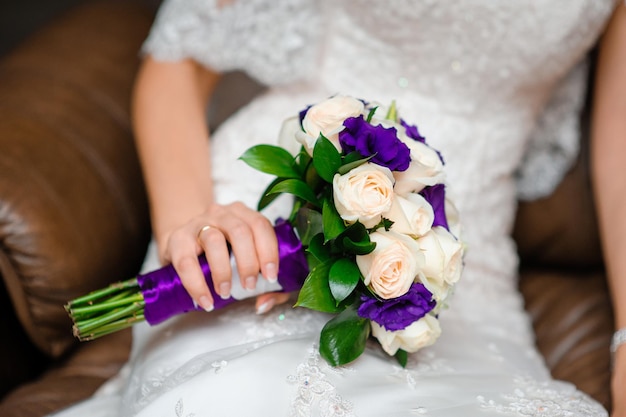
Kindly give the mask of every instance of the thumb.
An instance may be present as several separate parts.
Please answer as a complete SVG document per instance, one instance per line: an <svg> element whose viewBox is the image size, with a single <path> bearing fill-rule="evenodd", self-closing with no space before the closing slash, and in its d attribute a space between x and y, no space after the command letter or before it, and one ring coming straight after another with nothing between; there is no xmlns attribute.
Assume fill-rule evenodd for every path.
<svg viewBox="0 0 626 417"><path fill-rule="evenodd" d="M264 314L270 311L274 306L285 303L289 298L289 293L266 293L258 296L256 300L256 305L255 309L257 314Z"/></svg>

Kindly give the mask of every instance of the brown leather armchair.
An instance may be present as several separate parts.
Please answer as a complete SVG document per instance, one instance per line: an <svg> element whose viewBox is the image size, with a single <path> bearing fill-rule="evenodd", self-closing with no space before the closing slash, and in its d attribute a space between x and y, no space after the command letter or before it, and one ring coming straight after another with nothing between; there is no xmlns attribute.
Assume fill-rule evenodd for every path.
<svg viewBox="0 0 626 417"><path fill-rule="evenodd" d="M128 101L138 62L137 53L153 19L154 9L131 1L101 1L79 6L30 38L0 62L0 303L2 342L0 353L0 416L38 417L89 396L104 381L113 375L127 358L130 342L128 331L78 345L70 332L71 325L62 307L67 300L116 280L132 276L138 271L150 234L146 198L132 138ZM521 206L515 233L522 256L521 288L535 324L538 345L555 377L573 382L609 407L609 344L612 331L611 311L603 273L585 157L551 198Z"/></svg>

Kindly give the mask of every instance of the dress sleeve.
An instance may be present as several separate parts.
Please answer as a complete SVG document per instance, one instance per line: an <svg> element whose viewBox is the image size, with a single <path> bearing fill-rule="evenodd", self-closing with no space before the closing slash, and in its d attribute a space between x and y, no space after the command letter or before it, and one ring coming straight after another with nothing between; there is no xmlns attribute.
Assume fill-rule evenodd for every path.
<svg viewBox="0 0 626 417"><path fill-rule="evenodd" d="M203 65L219 72L242 70L263 84L274 85L305 78L314 70L318 39L320 34L320 14L316 0L165 0L160 8L150 33L142 48L142 53L151 55L156 60L171 61L191 58Z"/></svg>
<svg viewBox="0 0 626 417"><path fill-rule="evenodd" d="M588 62L585 60L576 66L558 85L540 117L531 137L530 142L516 178L517 182L518 197L522 200L533 200L545 197L552 193L575 162L579 151L581 134L580 115L585 101L588 69Z"/></svg>

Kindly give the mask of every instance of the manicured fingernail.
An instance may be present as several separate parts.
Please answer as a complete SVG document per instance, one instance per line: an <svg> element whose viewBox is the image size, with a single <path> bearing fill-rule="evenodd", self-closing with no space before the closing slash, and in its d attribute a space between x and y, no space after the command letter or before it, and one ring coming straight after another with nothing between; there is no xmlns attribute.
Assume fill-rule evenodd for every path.
<svg viewBox="0 0 626 417"><path fill-rule="evenodd" d="M245 279L245 281L246 289L250 290L254 290L256 287L256 277L251 276Z"/></svg>
<svg viewBox="0 0 626 417"><path fill-rule="evenodd" d="M267 263L265 269L266 278L269 282L273 283L277 281L277 268L275 263Z"/></svg>
<svg viewBox="0 0 626 417"><path fill-rule="evenodd" d="M208 297L202 295L198 301L198 303L202 309L203 308L206 312L210 312L213 311L214 307L213 303L211 301Z"/></svg>
<svg viewBox="0 0 626 417"><path fill-rule="evenodd" d="M275 302L274 298L270 298L256 309L256 314L261 315L267 313L275 304Z"/></svg>
<svg viewBox="0 0 626 417"><path fill-rule="evenodd" d="M230 292L231 286L230 282L224 282L220 284L220 297L225 300L229 298L230 298Z"/></svg>

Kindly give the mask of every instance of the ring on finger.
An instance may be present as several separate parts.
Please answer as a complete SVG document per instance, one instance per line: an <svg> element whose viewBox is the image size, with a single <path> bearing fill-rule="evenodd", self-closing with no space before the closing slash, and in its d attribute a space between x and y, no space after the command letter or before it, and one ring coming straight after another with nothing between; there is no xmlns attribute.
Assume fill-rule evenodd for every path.
<svg viewBox="0 0 626 417"><path fill-rule="evenodd" d="M197 235L197 239L200 240L201 238L202 233L213 228L213 226L208 225L204 225L198 232Z"/></svg>

